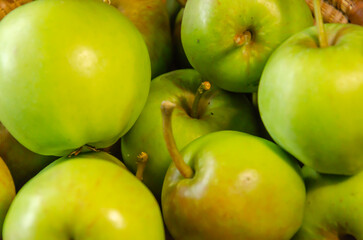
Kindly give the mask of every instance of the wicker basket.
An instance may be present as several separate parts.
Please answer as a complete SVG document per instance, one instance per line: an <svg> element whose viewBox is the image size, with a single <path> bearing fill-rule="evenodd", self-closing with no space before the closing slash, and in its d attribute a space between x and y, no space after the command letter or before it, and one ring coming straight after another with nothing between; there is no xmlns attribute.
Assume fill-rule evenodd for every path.
<svg viewBox="0 0 363 240"><path fill-rule="evenodd" d="M331 23L348 23L348 22L360 25L363 25L363 0L324 0L321 5L322 13L324 22ZM305 0L309 6L312 12L314 12L313 7L314 9L314 0Z"/></svg>

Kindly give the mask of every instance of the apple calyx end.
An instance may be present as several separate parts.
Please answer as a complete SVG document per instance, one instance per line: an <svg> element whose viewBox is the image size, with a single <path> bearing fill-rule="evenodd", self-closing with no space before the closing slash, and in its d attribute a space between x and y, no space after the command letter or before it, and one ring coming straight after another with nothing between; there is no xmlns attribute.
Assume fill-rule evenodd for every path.
<svg viewBox="0 0 363 240"><path fill-rule="evenodd" d="M251 31L247 30L242 33L240 33L236 34L234 38L234 42L236 46L242 46L249 43L252 39L252 35Z"/></svg>

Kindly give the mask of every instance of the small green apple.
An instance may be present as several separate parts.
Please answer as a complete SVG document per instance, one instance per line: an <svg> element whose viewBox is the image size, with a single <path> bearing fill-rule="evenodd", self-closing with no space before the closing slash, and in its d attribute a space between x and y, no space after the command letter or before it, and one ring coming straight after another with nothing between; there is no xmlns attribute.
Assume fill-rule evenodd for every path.
<svg viewBox="0 0 363 240"><path fill-rule="evenodd" d="M266 65L262 76L258 94L258 103L262 119L269 133L278 144L305 164L322 173L341 174L345 175L358 173L363 170L363 64L363 27L351 24L325 24L328 43L328 47L319 47L317 28L313 27L305 30L291 37L274 52Z"/></svg>
<svg viewBox="0 0 363 240"><path fill-rule="evenodd" d="M72 158L63 158L53 163L28 182L19 192L10 208L5 220L3 235L5 240L56 240L60 239L95 240L114 240L118 239L147 240L164 240L164 229L160 209L156 200L147 188L143 184L124 168L117 165L119 161L106 153L89 153Z"/></svg>
<svg viewBox="0 0 363 240"><path fill-rule="evenodd" d="M312 14L304 0L207 0L188 0L185 8L182 26L182 42L186 54L191 64L201 75L225 90L236 92L253 92L257 90L260 77L265 64L272 51L293 34L300 31L313 24Z"/></svg>
<svg viewBox="0 0 363 240"><path fill-rule="evenodd" d="M177 104L176 112L173 118L174 130L177 146L182 148L194 139L211 132L222 130L231 130L244 131L253 134L258 134L258 127L256 114L251 104L243 94L230 93L222 90L217 87L213 87L200 98L196 116L193 116L192 111L196 96L197 89L203 81L202 77L197 71L190 69L184 69L171 72L160 76L152 81L149 96L146 104L139 118L133 127L122 139L122 153L126 166L136 172L138 154L145 152L149 155L149 159L146 165L144 173L144 182L153 192L155 196L160 197L163 180L171 161L166 147L162 133L162 123L160 111L160 105L163 100L171 100Z"/></svg>
<svg viewBox="0 0 363 240"><path fill-rule="evenodd" d="M174 162L167 171L162 192L162 209L165 222L172 236L179 240L219 240L223 239L236 240L244 239L255 240L288 240L294 235L301 225L303 217L305 198L305 187L300 173L300 169L294 159L275 144L264 139L240 132L232 131L223 131L210 133L193 141L184 148L180 154L173 143L171 132L171 117L170 108L163 103L164 119L164 134L168 148Z"/></svg>
<svg viewBox="0 0 363 240"><path fill-rule="evenodd" d="M363 192L362 188L363 184L363 171L351 177L344 176L319 174L310 169L308 171L305 166L302 172L309 172L309 176L305 176L307 189L307 196L303 224L301 228L293 239L296 240L310 240L314 239L325 240L363 240L363 230L362 226L363 218Z"/></svg>
<svg viewBox="0 0 363 240"><path fill-rule="evenodd" d="M2 232L4 220L7 213L9 207L15 196L15 186L12 177L8 168L2 158L0 156L0 233ZM1 240L1 236L0 234L0 238Z"/></svg>
<svg viewBox="0 0 363 240"><path fill-rule="evenodd" d="M146 101L150 82L150 61L144 40L135 26L115 8L101 2L92 0L39 0L27 4L16 9L6 16L0 23L0 120L13 136L28 149L39 154L63 156L85 145L101 148L110 146L129 130L139 115Z"/></svg>
<svg viewBox="0 0 363 240"><path fill-rule="evenodd" d="M14 181L17 191L30 179L34 176L42 169L54 160L56 159L56 157L48 156L43 156L30 151L23 146L15 139L12 136L0 122L0 157L2 157L4 161L7 165L10 171Z"/></svg>

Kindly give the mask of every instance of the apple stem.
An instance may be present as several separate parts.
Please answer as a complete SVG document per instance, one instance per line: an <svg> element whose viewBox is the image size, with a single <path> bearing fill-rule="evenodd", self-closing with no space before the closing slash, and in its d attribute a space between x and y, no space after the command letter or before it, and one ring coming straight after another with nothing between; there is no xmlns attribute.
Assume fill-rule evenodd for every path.
<svg viewBox="0 0 363 240"><path fill-rule="evenodd" d="M191 178L194 174L194 173L191 167L185 163L181 154L178 150L176 146L175 140L173 136L171 118L173 111L175 107L175 104L169 101L163 101L161 105L162 118L163 122L163 133L166 145L169 153L177 169L178 169L182 176L186 178Z"/></svg>
<svg viewBox="0 0 363 240"><path fill-rule="evenodd" d="M100 152L101 150L95 147L91 146L87 144L85 146L90 150L96 152Z"/></svg>
<svg viewBox="0 0 363 240"><path fill-rule="evenodd" d="M113 4L112 3L111 0L103 0L103 2L108 4L109 5Z"/></svg>
<svg viewBox="0 0 363 240"><path fill-rule="evenodd" d="M324 48L329 46L328 43L323 21L321 11L321 0L314 0L314 14L318 31L319 40L319 44L321 48Z"/></svg>
<svg viewBox="0 0 363 240"><path fill-rule="evenodd" d="M141 181L143 180L143 176L147 161L148 161L148 154L144 152L141 152L137 157L137 166L136 177Z"/></svg>
<svg viewBox="0 0 363 240"><path fill-rule="evenodd" d="M83 147L79 147L79 148L71 152L67 157L70 157L68 158L79 155L81 152Z"/></svg>
<svg viewBox="0 0 363 240"><path fill-rule="evenodd" d="M206 81L202 82L200 86L199 86L195 95L195 98L192 106L191 113L191 117L196 118L200 117L199 116L199 112L198 111L199 107L199 103L202 96L206 91L210 90L211 86L210 82Z"/></svg>

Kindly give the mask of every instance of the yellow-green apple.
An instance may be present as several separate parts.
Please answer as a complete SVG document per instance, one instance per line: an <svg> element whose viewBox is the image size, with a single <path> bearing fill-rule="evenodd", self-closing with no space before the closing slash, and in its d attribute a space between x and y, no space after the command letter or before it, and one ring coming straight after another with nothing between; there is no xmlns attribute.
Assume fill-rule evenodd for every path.
<svg viewBox="0 0 363 240"><path fill-rule="evenodd" d="M170 100L176 103L176 112L173 118L174 130L177 145L180 149L193 140L208 133L221 130L231 130L244 131L253 134L258 134L258 126L256 114L251 104L243 94L230 93L222 90L212 85L211 89L202 94L199 91L201 86L204 84L203 79L199 73L191 69L185 69L171 72L160 76L152 81L149 96L146 104L139 118L133 127L122 139L122 153L125 163L132 171L136 171L137 161L137 157L141 152L145 152L149 155L149 159L146 165L144 173L144 182L153 192L157 198L160 198L163 180L171 161L166 147L162 133L162 124L160 110L160 105L163 100Z"/></svg>
<svg viewBox="0 0 363 240"><path fill-rule="evenodd" d="M363 39L363 27L351 24L326 24L327 47L320 46L318 32L315 27L309 28L291 37L274 52L266 65L262 76L258 94L258 104L263 122L271 136L278 144L305 164L322 173L341 174L354 174L363 170L363 104Z"/></svg>
<svg viewBox="0 0 363 240"><path fill-rule="evenodd" d="M127 170L119 165L119 161L110 155L102 153L89 153L72 158L65 157L53 163L24 185L15 198L5 219L3 234L5 240L38 240L42 239L53 240L63 239L112 240L120 239L145 240L164 240L164 228L160 209L157 202L149 190Z"/></svg>
<svg viewBox="0 0 363 240"><path fill-rule="evenodd" d="M102 148L110 146L129 130L139 115L146 101L151 77L150 64L147 48L142 36L134 25L116 9L99 1L89 0L40 0L29 3L14 10L0 22L0 121L17 140L28 149L39 154L63 156L83 146Z"/></svg>
<svg viewBox="0 0 363 240"><path fill-rule="evenodd" d="M181 153L177 150L172 135L171 116L173 105L164 102L162 108L164 115L164 134L173 162L167 172L162 191L162 209L165 222L172 236L179 240L219 240L223 239L236 240L246 239L251 240L289 240L294 235L301 225L303 217L305 198L305 188L298 165L292 157L275 144L267 140L244 133L233 131L223 131L210 133L193 141L184 148Z"/></svg>
<svg viewBox="0 0 363 240"><path fill-rule="evenodd" d="M207 0L187 0L182 25L182 44L191 65L202 75L221 88L232 92L253 92L257 90L260 77L265 64L272 51L293 34L300 31L313 24L312 14L304 0Z"/></svg>

